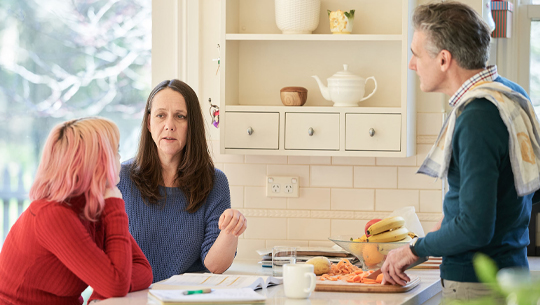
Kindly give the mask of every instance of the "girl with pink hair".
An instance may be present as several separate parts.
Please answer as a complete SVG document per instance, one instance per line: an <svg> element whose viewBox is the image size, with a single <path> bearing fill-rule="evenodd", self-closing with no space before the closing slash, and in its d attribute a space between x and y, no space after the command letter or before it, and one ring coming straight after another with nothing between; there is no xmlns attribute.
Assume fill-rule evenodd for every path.
<svg viewBox="0 0 540 305"><path fill-rule="evenodd" d="M40 165L30 192L31 205L19 218L10 231L0 253L0 304L83 304L81 293L90 285L94 291L90 300L124 296L129 292L147 288L152 282L152 271L149 263L129 232L127 215L121 193L115 185L119 182L120 158L118 153L119 133L117 126L111 121L101 118L85 118L66 122L54 127L45 144Z"/></svg>

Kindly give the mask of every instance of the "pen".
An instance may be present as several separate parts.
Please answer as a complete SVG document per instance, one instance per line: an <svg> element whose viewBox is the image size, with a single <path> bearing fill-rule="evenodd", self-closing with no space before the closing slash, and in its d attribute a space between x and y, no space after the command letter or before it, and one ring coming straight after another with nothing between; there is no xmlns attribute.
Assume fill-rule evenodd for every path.
<svg viewBox="0 0 540 305"><path fill-rule="evenodd" d="M212 291L212 289L211 289L207 288L209 289L193 290L187 290L182 293L185 295L198 294L211 293Z"/></svg>

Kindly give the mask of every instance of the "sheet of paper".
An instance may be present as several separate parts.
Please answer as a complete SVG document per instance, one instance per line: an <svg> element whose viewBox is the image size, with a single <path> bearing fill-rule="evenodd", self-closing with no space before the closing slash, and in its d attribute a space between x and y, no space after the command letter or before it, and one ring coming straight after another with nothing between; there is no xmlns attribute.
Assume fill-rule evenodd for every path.
<svg viewBox="0 0 540 305"><path fill-rule="evenodd" d="M249 288L242 288L240 289L223 289L215 290L210 293L200 294L184 295L182 290L151 290L150 293L156 298L164 302L184 302L189 303L208 302L212 303L225 302L238 302L253 301L257 302L266 300L265 296L257 293Z"/></svg>
<svg viewBox="0 0 540 305"><path fill-rule="evenodd" d="M202 288L227 289L236 288L242 288L249 287L253 289L256 287L251 287L255 282L256 286L260 280L255 276L224 275L206 274L185 274L172 277L163 282L159 283L159 286L191 287L196 286ZM158 286L155 283L154 286Z"/></svg>

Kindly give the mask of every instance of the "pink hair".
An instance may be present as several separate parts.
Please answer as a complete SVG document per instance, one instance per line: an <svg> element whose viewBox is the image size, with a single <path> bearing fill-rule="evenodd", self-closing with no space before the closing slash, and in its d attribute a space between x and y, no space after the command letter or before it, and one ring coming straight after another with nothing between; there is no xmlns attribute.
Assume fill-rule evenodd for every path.
<svg viewBox="0 0 540 305"><path fill-rule="evenodd" d="M116 155L118 151L119 131L116 125L112 121L102 118L92 117L68 121L54 127L49 135L43 148L42 159L38 168L34 182L30 190L30 200L43 199L62 202L71 197L79 196L84 194L86 201L84 209L84 218L91 221L97 221L105 203L103 198L106 188L115 184L120 169L116 166Z"/></svg>

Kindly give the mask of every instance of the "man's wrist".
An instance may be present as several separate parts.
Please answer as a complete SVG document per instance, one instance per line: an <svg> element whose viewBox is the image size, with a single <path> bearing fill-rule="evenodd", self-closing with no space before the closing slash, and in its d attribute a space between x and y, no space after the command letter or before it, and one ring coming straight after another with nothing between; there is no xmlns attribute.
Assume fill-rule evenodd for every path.
<svg viewBox="0 0 540 305"><path fill-rule="evenodd" d="M410 241L409 246L410 251L411 249L412 254L418 257L419 256L416 251L415 248L416 242L418 241L418 237L415 237Z"/></svg>

